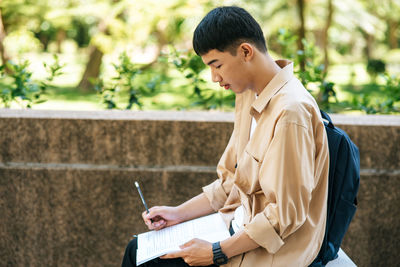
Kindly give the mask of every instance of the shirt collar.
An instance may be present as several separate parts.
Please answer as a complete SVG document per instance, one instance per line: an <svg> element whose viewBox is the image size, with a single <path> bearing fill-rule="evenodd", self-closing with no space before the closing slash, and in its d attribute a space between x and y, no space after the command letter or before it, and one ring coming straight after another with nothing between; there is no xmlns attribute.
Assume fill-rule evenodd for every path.
<svg viewBox="0 0 400 267"><path fill-rule="evenodd" d="M282 68L271 80L263 90L257 99L252 103L252 108L259 113L263 111L268 104L270 100L283 86L285 84L293 77L293 62L286 60L277 60L276 63Z"/></svg>

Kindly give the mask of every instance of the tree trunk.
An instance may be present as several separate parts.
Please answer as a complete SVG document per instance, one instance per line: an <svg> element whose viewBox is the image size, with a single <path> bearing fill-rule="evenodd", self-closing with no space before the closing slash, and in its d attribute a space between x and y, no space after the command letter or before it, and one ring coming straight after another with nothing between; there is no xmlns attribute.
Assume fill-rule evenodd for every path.
<svg viewBox="0 0 400 267"><path fill-rule="evenodd" d="M99 77L101 64L102 62L103 53L98 47L94 45L90 45L89 50L89 58L85 71L79 84L78 87L82 89L82 91L90 91L94 87L92 83L89 81L92 79L96 79ZM107 31L107 27L106 20L105 22L104 20L100 22L99 27L99 31L103 33Z"/></svg>
<svg viewBox="0 0 400 267"><path fill-rule="evenodd" d="M362 31L365 39L366 44L365 49L365 55L368 61L373 57L372 53L373 49L374 36L366 32Z"/></svg>
<svg viewBox="0 0 400 267"><path fill-rule="evenodd" d="M84 91L88 91L93 88L93 84L90 83L90 78L95 79L99 77L101 64L103 55L103 52L99 50L96 46L92 45L90 48L89 60L86 66L86 68L81 80L78 86L80 88Z"/></svg>
<svg viewBox="0 0 400 267"><path fill-rule="evenodd" d="M2 64L5 64L9 59L9 58L6 52L3 42L6 36L6 34L3 22L1 11L1 8L0 11L0 49Z"/></svg>
<svg viewBox="0 0 400 267"><path fill-rule="evenodd" d="M305 39L305 18L304 14L305 4L304 0L297 0L298 14L299 14L300 24L298 31L298 49L304 51L304 46L302 40ZM304 71L305 69L305 61L303 57L300 61L300 67L301 71Z"/></svg>
<svg viewBox="0 0 400 267"><path fill-rule="evenodd" d="M325 27L324 26L322 37L322 42L324 54L324 73L326 74L328 70L329 64L329 58L328 45L329 33L328 35L329 29L332 23L333 11L334 11L333 8L332 0L328 0L328 13L327 15Z"/></svg>
<svg viewBox="0 0 400 267"><path fill-rule="evenodd" d="M398 40L396 32L398 28L399 24L398 22L391 20L392 21L388 21L389 33L389 45L390 49L394 49L398 48Z"/></svg>
<svg viewBox="0 0 400 267"><path fill-rule="evenodd" d="M65 41L66 37L66 31L63 29L58 29L57 32L56 36L57 52L60 53L62 52L62 43Z"/></svg>

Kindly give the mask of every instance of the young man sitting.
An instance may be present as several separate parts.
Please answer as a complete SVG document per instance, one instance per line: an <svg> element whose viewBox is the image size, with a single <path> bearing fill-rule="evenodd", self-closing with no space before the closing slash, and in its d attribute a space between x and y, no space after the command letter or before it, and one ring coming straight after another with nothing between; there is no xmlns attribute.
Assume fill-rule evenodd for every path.
<svg viewBox="0 0 400 267"><path fill-rule="evenodd" d="M196 52L211 69L212 80L227 90L232 90L236 96L234 131L217 167L218 180L203 188L203 193L176 207L159 206L151 208L149 214L143 213L143 218L149 229L157 230L218 211L234 234L228 239L212 244L203 240L195 239L183 245L180 251L166 255L157 260L146 263L145 266L206 266L214 264L230 266L260 267L271 266L308 266L318 254L324 236L327 204L328 170L328 145L325 131L318 106L313 98L293 74L293 63L286 60L274 61L268 53L261 28L251 15L240 7L219 7L208 13L196 28L193 39L193 46ZM136 239L127 246L122 266L136 266ZM159 218L152 223L151 218Z"/></svg>

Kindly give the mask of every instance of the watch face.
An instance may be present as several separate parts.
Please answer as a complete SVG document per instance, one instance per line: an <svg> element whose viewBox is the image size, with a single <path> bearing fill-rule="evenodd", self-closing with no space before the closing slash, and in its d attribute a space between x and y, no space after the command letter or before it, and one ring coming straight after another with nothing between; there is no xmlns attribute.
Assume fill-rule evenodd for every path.
<svg viewBox="0 0 400 267"><path fill-rule="evenodd" d="M224 257L220 257L222 258L218 258L217 257L216 262L218 265L225 264L227 263L227 259Z"/></svg>
<svg viewBox="0 0 400 267"><path fill-rule="evenodd" d="M222 264L224 261L224 259L223 258L220 258L216 259L216 260L218 264Z"/></svg>

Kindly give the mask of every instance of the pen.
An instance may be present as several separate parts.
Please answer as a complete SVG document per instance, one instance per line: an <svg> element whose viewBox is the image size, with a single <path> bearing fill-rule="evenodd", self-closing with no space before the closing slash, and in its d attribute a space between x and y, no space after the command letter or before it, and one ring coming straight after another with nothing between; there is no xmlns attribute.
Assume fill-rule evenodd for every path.
<svg viewBox="0 0 400 267"><path fill-rule="evenodd" d="M134 183L137 189L143 204L144 204L145 208L148 214L149 212L148 207L145 201L142 193L138 183L136 180L135 183Z"/></svg>

